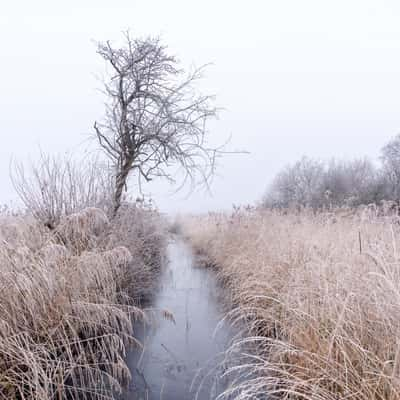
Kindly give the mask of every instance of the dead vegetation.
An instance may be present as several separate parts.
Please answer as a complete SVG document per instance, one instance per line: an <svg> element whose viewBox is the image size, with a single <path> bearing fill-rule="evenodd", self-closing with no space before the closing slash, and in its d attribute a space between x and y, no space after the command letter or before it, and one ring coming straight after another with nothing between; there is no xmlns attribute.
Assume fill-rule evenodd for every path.
<svg viewBox="0 0 400 400"><path fill-rule="evenodd" d="M119 221L110 221L102 210L95 208L88 208L74 214L61 216L59 224L53 229L49 229L40 221L28 215L15 216L5 215L0 216L0 262L2 275L0 297L0 399L99 399L112 398L131 377L124 360L126 346L136 344L132 327L132 320L144 317L137 301L145 291L151 271L153 281L156 264L160 259L164 244L163 228L155 211L132 205L120 211L120 219L135 226L128 233ZM155 254L157 249L158 258L150 265L146 253Z"/></svg>
<svg viewBox="0 0 400 400"><path fill-rule="evenodd" d="M227 353L227 357L235 362L225 375L240 376L227 391L217 398L254 399L276 398L283 399L316 399L400 400L400 321L398 317L400 309L400 260L399 252L400 230L397 214L384 214L375 207L365 207L355 211L346 210L316 214L308 210L299 212L255 210L236 210L232 215L216 214L185 220L185 231L197 251L207 255L210 265L214 265L222 282L226 285L232 310L228 317L234 321L248 324L250 331L248 337L238 339Z"/></svg>
<svg viewBox="0 0 400 400"><path fill-rule="evenodd" d="M15 162L11 165L11 178L16 191L26 208L33 216L51 229L58 225L62 217L80 212L86 208L93 207L102 209L109 217L112 205L113 174L108 164L102 162L100 158L89 156L82 158L69 154L62 156L50 156L42 152L38 161L27 164Z"/></svg>

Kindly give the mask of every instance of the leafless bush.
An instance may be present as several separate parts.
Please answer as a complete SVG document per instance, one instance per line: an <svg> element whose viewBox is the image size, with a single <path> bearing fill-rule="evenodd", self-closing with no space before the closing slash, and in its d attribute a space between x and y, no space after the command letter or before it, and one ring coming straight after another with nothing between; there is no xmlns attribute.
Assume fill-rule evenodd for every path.
<svg viewBox="0 0 400 400"><path fill-rule="evenodd" d="M95 158L90 158L85 160L73 158L68 156L62 157L51 157L42 153L38 163L31 163L28 169L21 163L14 163L11 173L12 181L19 196L28 210L41 222L52 229L56 227L62 217L78 212L88 207L97 207L108 213L112 204L112 172L107 165Z"/></svg>

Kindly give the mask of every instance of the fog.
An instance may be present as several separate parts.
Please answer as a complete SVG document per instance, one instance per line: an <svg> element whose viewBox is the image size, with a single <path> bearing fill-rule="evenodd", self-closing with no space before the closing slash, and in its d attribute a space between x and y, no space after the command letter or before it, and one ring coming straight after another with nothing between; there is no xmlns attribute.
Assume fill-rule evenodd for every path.
<svg viewBox="0 0 400 400"><path fill-rule="evenodd" d="M40 149L48 153L79 152L89 151L95 144L89 140L94 120L103 118L105 99L101 92L101 78L105 71L103 62L96 52L95 40L121 40L121 31L130 28L132 35L160 35L173 53L181 59L184 66L211 63L201 87L203 91L217 94L217 105L224 108L217 120L209 125L211 143L217 144L232 136L229 146L231 150L246 150L249 154L231 154L219 160L218 172L213 182L211 195L199 189L188 197L186 191L173 194L174 188L162 182L154 182L144 187L144 192L152 197L163 212L194 212L224 209L236 204L257 202L274 175L280 168L305 154L317 158L368 156L377 160L381 146L400 131L399 95L400 91L400 3L393 1L347 1L295 0L238 2L234 1L110 1L62 2L40 0L33 2L25 1L3 2L0 15L0 108L0 161L1 203L16 200L9 176L10 159L28 160L36 158ZM138 189L133 186L130 191L134 196Z"/></svg>

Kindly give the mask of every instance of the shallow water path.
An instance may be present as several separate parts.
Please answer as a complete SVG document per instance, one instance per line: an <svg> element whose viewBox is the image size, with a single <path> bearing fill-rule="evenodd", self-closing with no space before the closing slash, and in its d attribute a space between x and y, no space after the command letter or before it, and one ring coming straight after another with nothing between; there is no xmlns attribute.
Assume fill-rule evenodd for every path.
<svg viewBox="0 0 400 400"><path fill-rule="evenodd" d="M133 376L131 387L123 399L176 400L188 400L196 398L200 400L215 398L224 388L227 383L216 379L222 358L221 353L227 348L234 333L228 325L222 326L215 335L215 330L224 315L218 298L220 294L212 271L196 266L194 257L190 249L183 241L177 239L169 245L168 252L169 262L164 271L159 289L151 306L156 310L152 325L136 327L136 333L144 346L144 350L135 350L128 354L128 364ZM173 314L173 319L167 315L161 310L165 310Z"/></svg>

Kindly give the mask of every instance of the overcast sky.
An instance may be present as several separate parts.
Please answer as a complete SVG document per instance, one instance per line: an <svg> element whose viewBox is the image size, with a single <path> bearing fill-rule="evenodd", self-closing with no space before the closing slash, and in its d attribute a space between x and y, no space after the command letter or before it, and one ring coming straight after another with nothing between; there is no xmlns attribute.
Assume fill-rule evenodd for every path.
<svg viewBox="0 0 400 400"><path fill-rule="evenodd" d="M369 156L377 159L381 146L400 131L400 2L395 0L297 0L229 1L205 0L201 1L71 0L62 2L51 0L21 1L1 1L0 20L0 202L7 202L15 197L9 178L10 156L23 160L36 157L39 147L49 153L79 151L86 146L94 119L102 118L104 99L97 89L101 87L98 77L104 72L104 64L95 51L94 40L120 40L122 31L129 28L133 35L162 35L164 41L185 65L212 63L201 89L217 94L217 104L225 108L218 121L209 126L216 144L232 134L231 148L248 150L250 155L230 155L220 161L219 173L214 181L212 197L199 191L186 198L183 194L171 195L171 188L157 181L146 189L152 195L163 212L202 211L229 208L232 204L253 203L260 199L268 183L280 168L304 155L323 158Z"/></svg>

